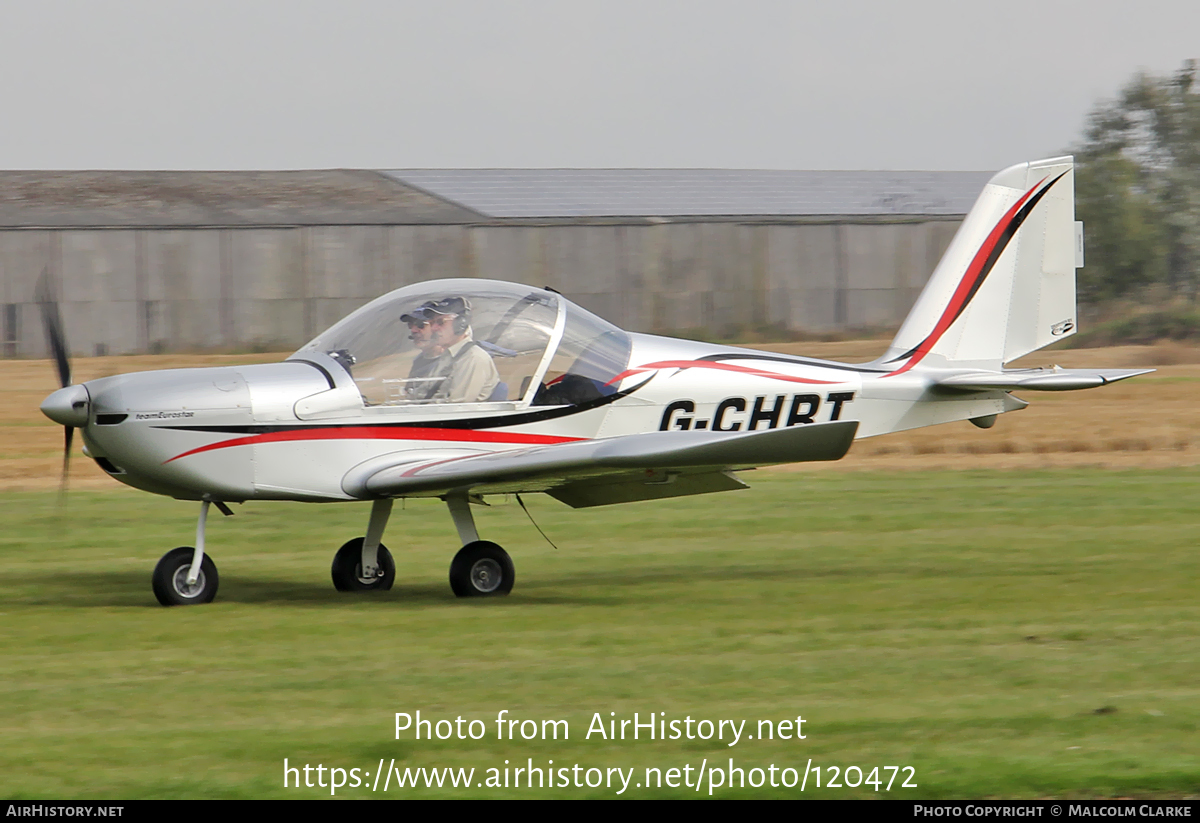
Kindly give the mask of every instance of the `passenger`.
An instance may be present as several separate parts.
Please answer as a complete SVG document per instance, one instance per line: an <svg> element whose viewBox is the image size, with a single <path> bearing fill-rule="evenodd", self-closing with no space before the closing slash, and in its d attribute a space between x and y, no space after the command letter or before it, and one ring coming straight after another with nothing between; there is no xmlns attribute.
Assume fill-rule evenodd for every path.
<svg viewBox="0 0 1200 823"><path fill-rule="evenodd" d="M473 340L471 325L471 305L464 297L455 296L425 303L413 315L427 320L432 331L431 342L441 349L437 367L431 376L442 376L442 380L432 386L428 399L444 402L481 402L490 400L501 380L490 355Z"/></svg>
<svg viewBox="0 0 1200 823"><path fill-rule="evenodd" d="M409 399L418 400L426 400L431 398L439 386L441 381L436 378L444 349L433 340L433 330L429 322L423 315L423 310L435 302L429 301L410 314L403 314L400 319L408 325L410 338L419 352L412 364L406 385L406 394Z"/></svg>

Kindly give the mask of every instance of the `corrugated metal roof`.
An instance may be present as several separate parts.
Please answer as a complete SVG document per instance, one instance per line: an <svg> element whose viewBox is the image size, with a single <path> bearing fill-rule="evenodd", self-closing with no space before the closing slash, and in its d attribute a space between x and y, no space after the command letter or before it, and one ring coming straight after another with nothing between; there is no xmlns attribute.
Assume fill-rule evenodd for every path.
<svg viewBox="0 0 1200 823"><path fill-rule="evenodd" d="M953 216L965 214L991 173L979 172L875 171L796 171L671 169L532 169L439 169L389 171L345 170L274 172L88 171L0 171L0 228L47 227L170 227L374 224L457 224L521 218L610 218L867 216Z"/></svg>
<svg viewBox="0 0 1200 823"><path fill-rule="evenodd" d="M493 218L517 218L854 215L859 216L921 215L965 215L992 173L988 172L886 171L806 171L683 169L412 169L382 172L399 181Z"/></svg>
<svg viewBox="0 0 1200 823"><path fill-rule="evenodd" d="M0 227L250 226L368 224L452 224L478 221L481 216L457 205L402 184L390 177L373 171L352 170L264 172L104 171L0 171Z"/></svg>

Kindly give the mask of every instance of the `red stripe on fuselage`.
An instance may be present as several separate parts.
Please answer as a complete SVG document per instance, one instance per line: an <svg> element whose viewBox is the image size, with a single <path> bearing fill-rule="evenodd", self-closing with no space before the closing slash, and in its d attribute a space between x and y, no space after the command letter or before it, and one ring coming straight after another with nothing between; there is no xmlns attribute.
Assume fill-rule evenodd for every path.
<svg viewBox="0 0 1200 823"><path fill-rule="evenodd" d="M662 361L646 364L623 372L610 380L606 385L613 385L628 377L648 371L667 368L687 369L694 368L713 369L790 382L810 384L832 384L838 382L792 376L748 367L712 361L679 361Z"/></svg>
<svg viewBox="0 0 1200 823"><path fill-rule="evenodd" d="M891 376L903 373L915 366L926 356L957 317L959 312L983 272L983 267L997 244L1021 208L1041 185L1047 180L1048 175L1032 187L1009 209L989 234L975 255L933 331L921 342L912 356L904 366L884 376Z"/></svg>
<svg viewBox="0 0 1200 823"><path fill-rule="evenodd" d="M384 427L360 426L356 427L333 427L273 432L230 439L195 448L164 461L164 464L188 456L209 451L245 445L275 442L328 440L403 440L453 442L498 443L528 445L542 445L576 441L587 438L460 429Z"/></svg>

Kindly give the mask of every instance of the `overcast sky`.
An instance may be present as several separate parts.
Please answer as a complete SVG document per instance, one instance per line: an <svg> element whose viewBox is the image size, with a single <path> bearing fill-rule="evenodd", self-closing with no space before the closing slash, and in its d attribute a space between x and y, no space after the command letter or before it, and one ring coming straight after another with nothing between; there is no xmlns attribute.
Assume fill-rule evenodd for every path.
<svg viewBox="0 0 1200 823"><path fill-rule="evenodd" d="M1195 0L1062 0L831 2L556 0L549 1L245 0L79 2L0 0L0 169L230 169L487 167L678 167L812 169L997 169L1018 161L1061 153L1080 137L1087 113L1100 98L1113 96L1137 69L1173 73L1187 57L1200 58L1200 3Z"/></svg>

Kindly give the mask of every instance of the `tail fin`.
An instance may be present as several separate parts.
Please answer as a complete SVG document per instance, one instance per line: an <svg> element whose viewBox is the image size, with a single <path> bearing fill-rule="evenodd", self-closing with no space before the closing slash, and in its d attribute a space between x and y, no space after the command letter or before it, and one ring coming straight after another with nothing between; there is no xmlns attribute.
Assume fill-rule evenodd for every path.
<svg viewBox="0 0 1200 823"><path fill-rule="evenodd" d="M994 368L1072 334L1076 326L1075 268L1082 263L1082 234L1074 220L1073 157L1062 157L1020 164L1001 171L992 178L965 219L883 359L901 373L923 361Z"/></svg>

